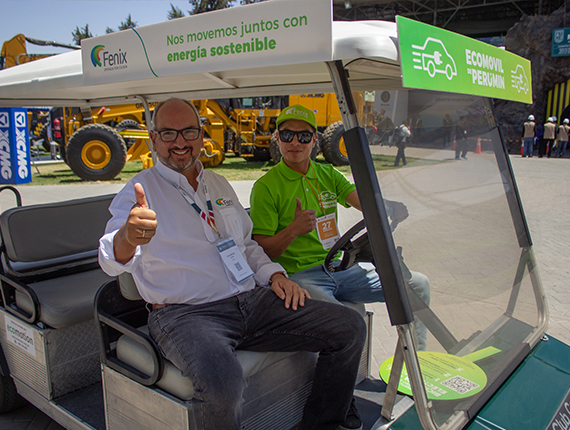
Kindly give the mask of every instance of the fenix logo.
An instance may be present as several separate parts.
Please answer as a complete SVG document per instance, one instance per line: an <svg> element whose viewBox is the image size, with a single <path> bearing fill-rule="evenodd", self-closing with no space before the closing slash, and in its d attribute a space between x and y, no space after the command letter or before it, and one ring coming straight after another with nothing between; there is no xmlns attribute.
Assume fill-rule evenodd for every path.
<svg viewBox="0 0 570 430"><path fill-rule="evenodd" d="M127 52L120 49L116 52L111 52L105 49L105 45L97 45L92 49L91 54L91 60L94 67L112 67L127 64Z"/></svg>

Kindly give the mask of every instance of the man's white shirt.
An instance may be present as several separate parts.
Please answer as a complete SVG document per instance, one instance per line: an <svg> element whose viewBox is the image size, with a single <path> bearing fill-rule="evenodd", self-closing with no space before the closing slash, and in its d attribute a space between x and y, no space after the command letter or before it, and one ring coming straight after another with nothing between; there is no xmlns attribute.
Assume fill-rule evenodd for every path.
<svg viewBox="0 0 570 430"><path fill-rule="evenodd" d="M138 174L118 193L109 208L113 218L107 224L105 235L100 239L99 260L102 269L111 276L116 276L125 271L132 274L140 294L146 302L159 304L170 303L200 304L221 300L252 289L257 285L267 286L271 275L276 272L285 272L281 265L271 262L263 250L251 237L252 223L228 181L220 175L205 170L198 160L198 186L196 192L184 176L167 167L160 162L154 167ZM158 226L156 234L147 245L137 246L134 257L124 265L115 260L113 245L114 236L127 219L130 211L136 201L134 187L137 182L143 186L150 209L156 212ZM239 284L225 266L216 248L219 237L182 195L177 186L185 191L204 212L208 213L202 182L206 182L212 205L217 229L223 237L232 236L256 276Z"/></svg>

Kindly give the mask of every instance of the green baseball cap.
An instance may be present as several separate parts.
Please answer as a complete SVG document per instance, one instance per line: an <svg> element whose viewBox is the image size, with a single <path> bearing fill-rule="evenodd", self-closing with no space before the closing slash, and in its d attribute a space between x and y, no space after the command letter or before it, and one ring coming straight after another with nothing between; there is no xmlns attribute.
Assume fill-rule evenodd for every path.
<svg viewBox="0 0 570 430"><path fill-rule="evenodd" d="M297 104L283 109L277 119L276 124L277 128L282 123L288 120L296 119L297 120L301 120L306 122L310 125L317 131L317 125L316 118L313 112L309 109L301 105Z"/></svg>

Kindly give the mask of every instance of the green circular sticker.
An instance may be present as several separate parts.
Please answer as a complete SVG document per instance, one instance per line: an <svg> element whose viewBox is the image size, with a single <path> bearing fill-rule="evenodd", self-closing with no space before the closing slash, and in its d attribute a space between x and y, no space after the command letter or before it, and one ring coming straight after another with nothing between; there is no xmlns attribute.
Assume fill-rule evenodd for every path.
<svg viewBox="0 0 570 430"><path fill-rule="evenodd" d="M469 397L481 391L485 386L487 382L486 374L481 368L465 357L459 357L445 353L421 351L417 354L428 399L437 400L454 400ZM398 388L401 393L412 395L411 388L406 368L404 364ZM393 358L393 356L383 362L380 368L380 376L388 384Z"/></svg>

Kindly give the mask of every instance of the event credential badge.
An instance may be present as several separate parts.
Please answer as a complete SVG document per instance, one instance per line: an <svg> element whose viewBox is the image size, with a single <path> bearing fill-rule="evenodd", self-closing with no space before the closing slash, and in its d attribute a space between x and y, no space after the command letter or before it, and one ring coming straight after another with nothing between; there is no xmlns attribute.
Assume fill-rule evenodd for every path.
<svg viewBox="0 0 570 430"><path fill-rule="evenodd" d="M335 213L333 213L317 218L317 230L319 238L322 244L324 249L330 249L336 242L339 238L339 235L336 221L336 217Z"/></svg>
<svg viewBox="0 0 570 430"><path fill-rule="evenodd" d="M225 238L219 241L216 245L218 251L225 265L234 276L238 283L241 283L254 276L254 273L250 267L243 254L236 244L233 238Z"/></svg>

